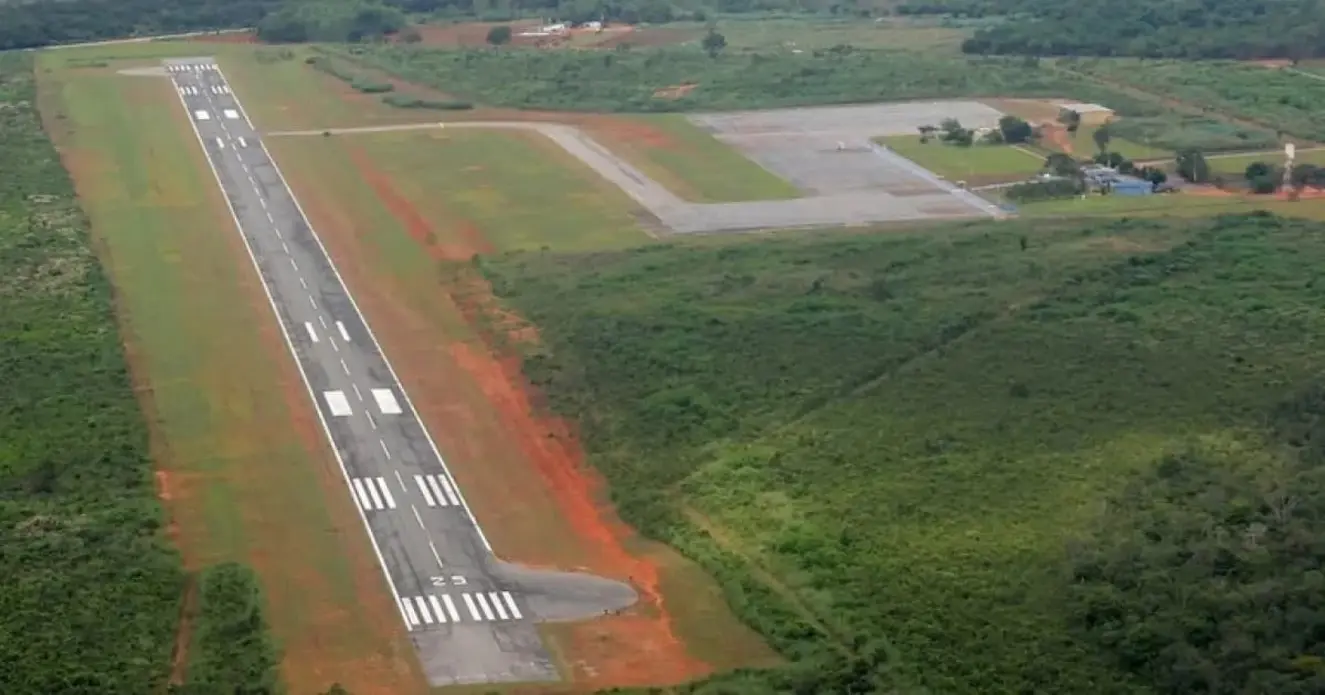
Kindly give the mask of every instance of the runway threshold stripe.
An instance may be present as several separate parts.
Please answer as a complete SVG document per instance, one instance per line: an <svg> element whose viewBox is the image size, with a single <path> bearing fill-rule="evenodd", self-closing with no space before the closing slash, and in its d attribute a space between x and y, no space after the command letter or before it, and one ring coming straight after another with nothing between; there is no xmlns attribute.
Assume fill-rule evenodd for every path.
<svg viewBox="0 0 1325 695"><path fill-rule="evenodd" d="M445 475L440 476L441 483L444 488L447 498L452 506L459 506L460 503L457 495L448 479Z"/></svg>
<svg viewBox="0 0 1325 695"><path fill-rule="evenodd" d="M383 509L383 504L377 489L373 484L373 480L369 480L365 486L367 489L372 499L374 509Z"/></svg>
<svg viewBox="0 0 1325 695"><path fill-rule="evenodd" d="M501 602L497 592L490 592L488 595L491 600L491 605L501 620L507 620L508 616Z"/></svg>
<svg viewBox="0 0 1325 695"><path fill-rule="evenodd" d="M470 595L466 593L467 594L462 594L462 598L473 619L476 621L481 621L482 619Z"/></svg>
<svg viewBox="0 0 1325 695"><path fill-rule="evenodd" d="M389 509L396 509L396 503L384 478L379 477L374 480L376 480L387 505Z"/></svg>
<svg viewBox="0 0 1325 695"><path fill-rule="evenodd" d="M367 509L371 509L368 496L360 479L354 479L352 483L362 508Z"/></svg>
<svg viewBox="0 0 1325 695"><path fill-rule="evenodd" d="M412 604L409 598L402 598L401 601L403 607L407 615L407 620L411 626L419 624L418 618L415 612Z"/></svg>
<svg viewBox="0 0 1325 695"><path fill-rule="evenodd" d="M433 618L426 602L423 597L416 597L415 600L417 604L419 612L427 624L432 624L435 622Z"/></svg>
<svg viewBox="0 0 1325 695"><path fill-rule="evenodd" d="M488 604L486 597L481 593L476 593L475 597L487 620L494 620L494 615Z"/></svg>
<svg viewBox="0 0 1325 695"><path fill-rule="evenodd" d="M446 607L447 612L450 616L451 622L459 622L460 617L456 607L453 601L449 595L443 595L442 600Z"/></svg>
<svg viewBox="0 0 1325 695"><path fill-rule="evenodd" d="M443 493L439 488L437 481L437 476L427 475L427 481L435 497L441 505L445 505L446 503L443 497Z"/></svg>
<svg viewBox="0 0 1325 695"><path fill-rule="evenodd" d="M503 591L502 595L506 603L515 619L522 619L523 617L514 600L512 594L508 591Z"/></svg>
<svg viewBox="0 0 1325 695"><path fill-rule="evenodd" d="M428 598L434 613L439 623L443 623L447 622L445 615L441 606L436 596L430 594Z"/></svg>
<svg viewBox="0 0 1325 695"><path fill-rule="evenodd" d="M428 489L421 476L417 475L413 475L416 483L428 506L436 506L434 499Z"/></svg>

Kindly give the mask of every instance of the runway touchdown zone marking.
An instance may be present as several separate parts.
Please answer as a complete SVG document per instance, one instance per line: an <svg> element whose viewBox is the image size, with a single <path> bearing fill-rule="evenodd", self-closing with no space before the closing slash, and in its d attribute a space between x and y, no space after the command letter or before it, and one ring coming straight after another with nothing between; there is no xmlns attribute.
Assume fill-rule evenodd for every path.
<svg viewBox="0 0 1325 695"><path fill-rule="evenodd" d="M458 608L456 601L449 595L444 594L439 597L434 595L403 597L400 601L411 627L464 622L495 622L525 619L509 591L464 593L459 596L466 610L462 613Z"/></svg>
<svg viewBox="0 0 1325 695"><path fill-rule="evenodd" d="M378 407L382 413L387 415L400 414L403 412L398 403L394 395L390 389L372 389L372 394Z"/></svg>
<svg viewBox="0 0 1325 695"><path fill-rule="evenodd" d="M431 507L459 506L459 499L450 482L445 476L428 474L426 475L414 475L416 484L427 505Z"/></svg>
<svg viewBox="0 0 1325 695"><path fill-rule="evenodd" d="M325 391L323 394L332 415L339 417L349 417L352 413L348 400L342 391L336 390L334 391Z"/></svg>
<svg viewBox="0 0 1325 695"><path fill-rule="evenodd" d="M210 113L205 110L196 110L194 113L196 120L203 121L210 120Z"/></svg>
<svg viewBox="0 0 1325 695"><path fill-rule="evenodd" d="M396 508L396 503L384 478L379 477L371 478L356 478L352 480L356 500L364 511L382 511Z"/></svg>

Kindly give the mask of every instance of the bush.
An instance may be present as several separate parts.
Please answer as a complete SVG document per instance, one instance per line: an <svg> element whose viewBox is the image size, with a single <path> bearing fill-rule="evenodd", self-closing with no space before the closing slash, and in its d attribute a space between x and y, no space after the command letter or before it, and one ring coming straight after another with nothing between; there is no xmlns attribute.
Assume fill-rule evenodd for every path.
<svg viewBox="0 0 1325 695"><path fill-rule="evenodd" d="M441 100L427 99L409 95L394 93L381 98L383 102L389 105L401 108L412 108L446 110L468 110L473 108L472 103L458 100Z"/></svg>
<svg viewBox="0 0 1325 695"><path fill-rule="evenodd" d="M1016 184L1005 189L1004 194L1010 201L1022 202L1067 198L1079 195L1084 191L1078 179L1051 179L1053 180L1025 182Z"/></svg>
<svg viewBox="0 0 1325 695"><path fill-rule="evenodd" d="M363 93L384 93L393 91L394 87L391 83L370 80L365 78L356 78L350 82L351 86L356 90Z"/></svg>
<svg viewBox="0 0 1325 695"><path fill-rule="evenodd" d="M250 570L236 563L226 563L205 569L199 580L199 602L187 669L189 688L198 692L233 693L240 695L274 695L283 692L278 670L279 658L267 631L262 594L257 578Z"/></svg>

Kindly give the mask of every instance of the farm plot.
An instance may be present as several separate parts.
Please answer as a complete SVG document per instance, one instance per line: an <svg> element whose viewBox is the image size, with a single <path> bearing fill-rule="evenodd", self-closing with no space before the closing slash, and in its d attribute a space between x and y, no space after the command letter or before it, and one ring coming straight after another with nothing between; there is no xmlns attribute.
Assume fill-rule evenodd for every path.
<svg viewBox="0 0 1325 695"><path fill-rule="evenodd" d="M265 590L273 633L282 647L284 680L293 692L322 692L335 680L356 692L420 693L424 684L409 643L405 641L359 520L317 428L307 397L225 206L171 84L163 78L119 76L114 68L65 70L57 67L43 74L43 111L56 131L114 283L135 381L151 416L153 451L177 542L189 568L233 560L253 566Z"/></svg>

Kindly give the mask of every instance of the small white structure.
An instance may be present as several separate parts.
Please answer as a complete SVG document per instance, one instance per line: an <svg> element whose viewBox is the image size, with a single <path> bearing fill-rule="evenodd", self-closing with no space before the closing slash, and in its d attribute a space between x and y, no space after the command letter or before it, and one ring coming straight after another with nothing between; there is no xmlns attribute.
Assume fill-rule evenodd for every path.
<svg viewBox="0 0 1325 695"><path fill-rule="evenodd" d="M585 23L584 23L583 27L586 29L596 31L600 31L603 29L603 25L601 21L590 21Z"/></svg>

